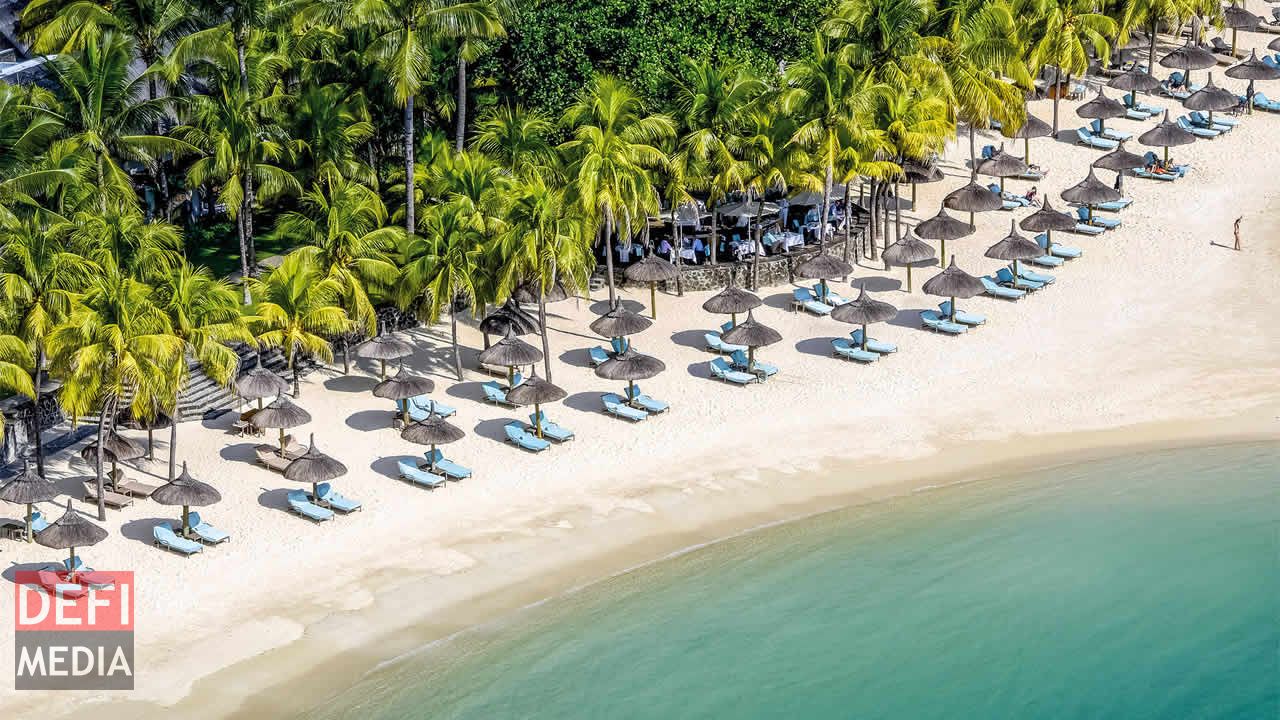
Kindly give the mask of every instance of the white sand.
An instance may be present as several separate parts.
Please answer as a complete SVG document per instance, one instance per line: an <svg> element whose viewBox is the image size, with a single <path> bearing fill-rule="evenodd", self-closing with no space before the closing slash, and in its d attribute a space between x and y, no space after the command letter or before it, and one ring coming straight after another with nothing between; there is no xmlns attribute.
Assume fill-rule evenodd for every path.
<svg viewBox="0 0 1280 720"><path fill-rule="evenodd" d="M535 456L501 443L504 422L527 415L482 404L479 383L489 378L471 369L465 382L451 383L446 325L407 333L420 349L409 364L437 379L436 396L459 409L454 421L468 433L446 453L475 470L475 478L432 493L394 480L396 460L422 453L389 429L389 403L371 397L372 363L345 378L332 368L306 378L299 401L315 419L293 434L315 433L320 446L351 469L336 487L364 503L365 511L317 526L283 512L283 495L295 485L251 463L254 443L228 434L232 415L179 427L179 456L197 477L217 485L225 499L201 513L235 539L187 560L150 545L151 524L175 517L175 509L146 502L108 516L109 539L83 554L99 570L132 569L138 582L138 689L112 697L136 701L117 714L155 718L195 689L181 710L186 717L221 717L259 689L300 676L340 677L329 660L361 668L483 619L517 595L488 593L520 580L518 598L533 599L597 577L602 566L584 563L613 551L617 568L814 504L813 499L997 459L1103 444L1254 432L1275 437L1280 388L1279 303L1280 117L1258 112L1224 138L1174 150L1177 160L1195 165L1189 177L1171 184L1129 178L1123 228L1096 238L1061 234L1058 241L1084 248L1084 257L1055 270L1057 285L1016 303L976 297L960 307L989 316L988 325L954 339L920 331L913 311L873 328L872 336L900 345L901 352L867 368L831 358L829 340L852 329L835 321L787 311L791 287L766 288L758 319L782 331L784 341L759 353L783 372L765 384L742 388L708 380L701 333L725 320L699 310L707 294L659 295L659 322L633 342L668 365L667 372L643 384L647 393L672 402L673 411L634 426L600 413L598 394L620 389L586 368L585 348L600 343L587 329L592 302L570 301L550 306L555 381L571 393L566 403L545 408L550 417L577 432L578 440ZM1046 139L1032 141L1032 159L1052 170L1039 189L1052 197L1079 180L1099 151ZM915 272L916 294L898 290L905 273L863 260L854 277L904 311L934 308L940 299L918 294L930 270ZM993 272L1001 265L981 253L1007 232L1011 213L979 214L977 235L948 245L967 271ZM94 694L6 692L0 706L15 718L68 711ZM943 195L967 179L965 137L948 153L947 182L919 187L920 213L906 213L908 222L934 214ZM58 561L58 552L6 541L4 565ZM50 462L51 472L73 494L87 467L64 452ZM293 698L255 698L250 716L294 709ZM161 443L155 460L130 474L164 476L167 448ZM1244 253L1230 251L1232 220L1244 215ZM463 361L473 368L481 336L468 327ZM1060 108L1064 132L1083 124L1065 101ZM1141 436L1090 433L1151 424ZM1241 33L1241 45L1263 47L1271 36ZM1151 124L1120 120L1108 124L1138 134ZM0 652L0 677L13 677L12 654ZM12 594L0 592L0 617L12 617ZM624 290L628 301L648 303L648 291ZM195 681L255 656L203 686ZM1032 110L1048 120L1052 106L1041 101ZM978 146L1001 140L989 132Z"/></svg>

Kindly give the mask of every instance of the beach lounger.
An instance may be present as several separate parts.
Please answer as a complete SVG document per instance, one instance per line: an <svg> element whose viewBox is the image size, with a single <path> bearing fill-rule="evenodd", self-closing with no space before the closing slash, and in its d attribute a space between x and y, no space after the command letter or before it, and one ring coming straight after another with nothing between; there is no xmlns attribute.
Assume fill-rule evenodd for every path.
<svg viewBox="0 0 1280 720"><path fill-rule="evenodd" d="M1176 181L1181 175L1177 173L1157 173L1149 171L1144 168L1136 168L1131 171L1135 177L1165 181Z"/></svg>
<svg viewBox="0 0 1280 720"><path fill-rule="evenodd" d="M1086 128L1078 128L1077 133L1078 143L1097 149L1113 150L1119 147L1118 143L1112 140L1096 137Z"/></svg>
<svg viewBox="0 0 1280 720"><path fill-rule="evenodd" d="M1035 241L1040 247L1044 248L1053 256L1066 259L1074 259L1078 258L1082 255L1083 251L1079 248L1071 246L1066 246L1056 243L1050 244L1046 233L1040 233L1035 237Z"/></svg>
<svg viewBox="0 0 1280 720"><path fill-rule="evenodd" d="M1077 215L1081 222L1103 228L1108 230L1115 229L1121 226L1122 221L1118 219L1105 217L1094 213L1091 215L1088 208L1081 207L1077 209Z"/></svg>
<svg viewBox="0 0 1280 720"><path fill-rule="evenodd" d="M974 327L985 324L987 320L985 316L978 314L965 311L957 311L953 321L962 324ZM941 315L950 320L952 305L949 300L940 303L939 308Z"/></svg>
<svg viewBox="0 0 1280 720"><path fill-rule="evenodd" d="M831 289L830 285L828 285L825 295L822 290L822 285L819 283L813 285L811 289L815 298L819 301L834 307L847 303L848 300Z"/></svg>
<svg viewBox="0 0 1280 720"><path fill-rule="evenodd" d="M291 491L287 494L287 503L291 512L319 523L334 518L334 513L330 510L313 503L306 492L300 489Z"/></svg>
<svg viewBox="0 0 1280 720"><path fill-rule="evenodd" d="M443 475L450 479L459 480L472 477L472 470L444 457L441 449L437 448L435 450L424 452L424 456L428 464L425 468L430 472L430 467L433 462L435 472Z"/></svg>
<svg viewBox="0 0 1280 720"><path fill-rule="evenodd" d="M444 404L425 395L421 395L410 399L411 406L411 410L416 407L417 409L440 417L447 418L456 414L456 408Z"/></svg>
<svg viewBox="0 0 1280 720"><path fill-rule="evenodd" d="M603 348L599 346L596 346L589 349L589 362L592 367L598 367L608 360L610 357L609 353Z"/></svg>
<svg viewBox="0 0 1280 720"><path fill-rule="evenodd" d="M196 535L197 539L202 542L209 544L218 544L230 540L231 536L230 534L216 528L203 520L197 511L190 511L188 515L188 520L191 532Z"/></svg>
<svg viewBox="0 0 1280 720"><path fill-rule="evenodd" d="M1044 285L1052 284L1056 281L1056 277L1052 275L1035 272L1027 269L1023 267L1019 267L1018 272L1019 277L1032 282L1040 283Z"/></svg>
<svg viewBox="0 0 1280 720"><path fill-rule="evenodd" d="M610 393L601 396L602 402L607 413L634 422L642 421L648 418L649 413L645 411L634 408L626 404L620 396Z"/></svg>
<svg viewBox="0 0 1280 720"><path fill-rule="evenodd" d="M1138 101L1134 93L1130 92L1123 96L1123 102L1127 108L1139 112L1144 113L1149 117L1151 117L1163 114L1165 108L1158 106L1151 105Z"/></svg>
<svg viewBox="0 0 1280 720"><path fill-rule="evenodd" d="M38 583L48 594L67 599L77 599L87 594L87 589L79 583L65 582L55 571L41 570L36 573Z"/></svg>
<svg viewBox="0 0 1280 720"><path fill-rule="evenodd" d="M1114 212L1118 212L1128 208L1133 204L1133 198L1121 198L1121 199L1098 204L1093 206L1094 211Z"/></svg>
<svg viewBox="0 0 1280 720"><path fill-rule="evenodd" d="M1044 288L1044 283L1036 282L1020 277L1015 277L1011 270L1007 268L1002 268L996 272L996 280L1003 285L1026 291L1034 291Z"/></svg>
<svg viewBox="0 0 1280 720"><path fill-rule="evenodd" d="M1179 117L1176 122L1178 126L1199 138L1212 139L1219 137L1222 133L1216 130L1196 127L1188 122L1185 117Z"/></svg>
<svg viewBox="0 0 1280 720"><path fill-rule="evenodd" d="M557 442L565 442L575 438L575 434L571 431L549 420L544 413L540 412L529 415L530 423L530 431L536 433L536 426L540 423L542 436Z"/></svg>
<svg viewBox="0 0 1280 720"><path fill-rule="evenodd" d="M432 489L439 487L446 484L447 478L441 475L436 475L422 470L412 463L401 460L396 462L399 472L399 478L412 484Z"/></svg>
<svg viewBox="0 0 1280 720"><path fill-rule="evenodd" d="M1090 128L1094 137L1099 137L1119 142L1129 140L1133 138L1133 133L1121 131L1111 128L1104 128L1101 120L1094 119L1090 124Z"/></svg>
<svg viewBox="0 0 1280 720"><path fill-rule="evenodd" d="M766 379L778 373L778 367L757 360L753 362L750 361L746 352L739 350L731 354L730 359L730 364L733 369L755 374L762 379Z"/></svg>
<svg viewBox="0 0 1280 720"><path fill-rule="evenodd" d="M713 333L705 333L704 338L707 349L722 354L727 354L739 350L746 350L745 346L723 343L719 334Z"/></svg>
<svg viewBox="0 0 1280 720"><path fill-rule="evenodd" d="M850 340L843 338L833 338L831 342L833 350L833 356L863 363L869 363L877 361L880 357L880 354L869 350L862 350L860 346L853 344Z"/></svg>
<svg viewBox="0 0 1280 720"><path fill-rule="evenodd" d="M867 338L865 349L882 355L896 353L899 348L894 344L880 341L874 338ZM851 338L854 344L861 347L863 340L863 332L861 328L853 330L850 334Z"/></svg>
<svg viewBox="0 0 1280 720"><path fill-rule="evenodd" d="M148 498L161 486L153 485L131 480L127 480L114 483L117 490L132 497L139 498Z"/></svg>
<svg viewBox="0 0 1280 720"><path fill-rule="evenodd" d="M1259 108L1271 112L1280 112L1280 102L1272 101L1262 92L1258 92L1253 95L1253 103L1255 108Z"/></svg>
<svg viewBox="0 0 1280 720"><path fill-rule="evenodd" d="M628 395L629 390L623 390L624 394L629 398L631 404L638 406L642 409L652 414L659 414L667 411L670 407L669 403L657 400L646 394L641 391L639 384L633 384Z"/></svg>
<svg viewBox="0 0 1280 720"><path fill-rule="evenodd" d="M168 522L162 522L153 526L153 533L154 543L158 546L188 557L196 553L202 552L204 548L200 543L178 536Z"/></svg>
<svg viewBox="0 0 1280 720"><path fill-rule="evenodd" d="M816 315L823 316L831 315L833 307L817 300L808 288L795 288L793 291L793 308L803 307L806 310Z"/></svg>
<svg viewBox="0 0 1280 720"><path fill-rule="evenodd" d="M1031 264L1043 267L1058 267L1064 264L1064 259L1050 254L1046 254L1038 257L1029 259L1024 261Z"/></svg>
<svg viewBox="0 0 1280 720"><path fill-rule="evenodd" d="M1169 81L1163 81L1160 86L1161 92L1167 96L1179 100L1184 100L1192 94L1185 89L1174 87Z"/></svg>
<svg viewBox="0 0 1280 720"><path fill-rule="evenodd" d="M733 321L729 321L721 324L721 332L726 332L734 327L735 323Z"/></svg>
<svg viewBox="0 0 1280 720"><path fill-rule="evenodd" d="M1181 70L1170 74L1168 81L1175 88L1185 91L1190 95L1204 88L1203 84L1194 83L1189 85L1185 85L1185 77Z"/></svg>
<svg viewBox="0 0 1280 720"><path fill-rule="evenodd" d="M1239 120L1224 116L1220 114L1214 117L1211 121L1205 114L1200 111L1194 111L1189 114L1189 119L1192 124L1202 127L1208 127L1212 129L1218 129L1226 132L1238 126Z"/></svg>
<svg viewBox="0 0 1280 720"><path fill-rule="evenodd" d="M759 381L758 377L754 375L734 370L723 358L717 358L710 362L710 370L712 377L723 381L741 385L751 384Z"/></svg>
<svg viewBox="0 0 1280 720"><path fill-rule="evenodd" d="M33 511L31 521L31 528L33 533L42 531L49 526L49 522L40 511ZM25 526L23 528L25 531Z"/></svg>
<svg viewBox="0 0 1280 720"><path fill-rule="evenodd" d="M965 325L951 322L934 311L931 310L921 311L920 315L923 327L934 331L954 335L965 333L969 328Z"/></svg>
<svg viewBox="0 0 1280 720"><path fill-rule="evenodd" d="M983 276L979 278L984 287L985 293L994 297L1009 300L1017 300L1025 296L1026 291L1002 286L997 283L995 279L989 276Z"/></svg>
<svg viewBox="0 0 1280 720"><path fill-rule="evenodd" d="M348 498L340 494L333 489L330 483L319 483L316 489L319 494L319 504L346 514L357 511L362 510L362 505L359 501Z"/></svg>
<svg viewBox="0 0 1280 720"><path fill-rule="evenodd" d="M102 498L104 505L116 509L120 509L128 506L133 503L133 498L127 495L107 490L104 487ZM95 503L99 500L95 481L84 481L85 494L82 501L89 503Z"/></svg>
<svg viewBox="0 0 1280 720"><path fill-rule="evenodd" d="M283 473L292 461L280 456L274 447L269 445L260 445L255 448L255 455L258 463L270 470Z"/></svg>
<svg viewBox="0 0 1280 720"><path fill-rule="evenodd" d="M511 407L515 407L514 403L509 402L506 397L506 389L501 386L495 381L489 381L482 385L485 400L496 405Z"/></svg>
<svg viewBox="0 0 1280 720"><path fill-rule="evenodd" d="M550 442L544 439L539 438L527 431L522 423L512 422L504 426L507 441L531 452L540 452L546 450L550 447Z"/></svg>

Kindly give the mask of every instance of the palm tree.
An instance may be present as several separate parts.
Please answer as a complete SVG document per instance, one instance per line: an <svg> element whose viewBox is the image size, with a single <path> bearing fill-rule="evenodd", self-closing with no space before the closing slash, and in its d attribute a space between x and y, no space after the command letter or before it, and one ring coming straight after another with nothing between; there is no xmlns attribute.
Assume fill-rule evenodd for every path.
<svg viewBox="0 0 1280 720"><path fill-rule="evenodd" d="M322 85L305 85L297 96L290 114L290 132L300 150L298 162L305 170L305 177L312 180L326 180L333 175L371 185L377 181L374 168L358 159L357 151L360 146L373 138L375 131L362 94L341 82Z"/></svg>
<svg viewBox="0 0 1280 720"><path fill-rule="evenodd" d="M483 229L475 224L471 207L466 203L456 200L430 207L423 216L420 232L408 238L403 254L401 278L398 284L401 306L412 309L422 319L434 322L447 306L450 315L452 348L455 373L459 381L463 379L458 338L457 311L468 302L474 303L478 296L476 287L485 237Z"/></svg>
<svg viewBox="0 0 1280 720"><path fill-rule="evenodd" d="M254 300L251 323L257 341L261 347L282 349L286 358L286 367L292 371L295 397L300 393L300 381L297 363L299 352L327 363L332 361L332 350L326 336L335 336L347 332L351 323L341 306L342 288L337 281L325 275L322 269L305 254L294 252L285 257L280 266L264 277L251 280L250 285Z"/></svg>
<svg viewBox="0 0 1280 720"><path fill-rule="evenodd" d="M102 266L118 267L122 273L148 283L168 274L183 262L183 247L181 234L177 227L164 222L148 222L135 204L90 211L82 210L75 212L69 220L59 227L67 234L68 246L87 261Z"/></svg>
<svg viewBox="0 0 1280 720"><path fill-rule="evenodd" d="M1065 72L1068 86L1073 75L1084 73L1088 67L1090 48L1098 57L1107 58L1110 52L1108 38L1116 37L1117 29L1115 21L1096 10L1097 4L1091 0L1037 0L1035 7L1041 11L1031 18L1027 36L1030 41L1029 63L1034 69L1050 65L1055 66L1052 130L1056 134L1059 128L1060 73Z"/></svg>
<svg viewBox="0 0 1280 720"><path fill-rule="evenodd" d="M105 520L105 507L103 503L102 446L104 434L123 400L128 399L136 411L145 415L164 405L174 393L173 368L182 356L183 342L174 335L168 317L155 305L150 287L107 265L93 279L92 284L66 320L48 336L47 345L53 371L63 380L59 396L62 407L74 420L94 412L98 414L98 454L95 464L99 520Z"/></svg>
<svg viewBox="0 0 1280 720"><path fill-rule="evenodd" d="M239 357L226 343L240 342L253 343L253 338L242 315L237 293L227 281L214 279L206 268L192 266L184 262L165 275L156 288L154 301L159 309L168 316L173 335L182 342L183 352L172 367L170 381L175 392L164 404L171 416L168 475L170 482L175 478L177 427L179 420L179 398L186 385L189 373L188 356L196 361L205 375L220 385L228 386L234 378Z"/></svg>
<svg viewBox="0 0 1280 720"><path fill-rule="evenodd" d="M485 13L493 19L481 27L477 33L474 29L462 29L454 35L457 41L455 117L455 152L461 152L464 146L467 113L468 87L467 71L468 63L478 59L487 48L485 41L505 36L505 25L517 10L515 0L477 0L474 4L486 6Z"/></svg>
<svg viewBox="0 0 1280 720"><path fill-rule="evenodd" d="M494 107L479 120L473 147L503 166L513 175L521 175L532 168L549 168L557 161L555 149L549 140L554 128L552 121L541 113L529 110L519 105L504 104Z"/></svg>
<svg viewBox="0 0 1280 720"><path fill-rule="evenodd" d="M0 245L4 250L0 255L0 296L2 300L3 314L11 325L8 329L26 343L34 359L31 381L33 399L38 413L41 402L41 377L47 358L47 341L54 328L65 321L71 313L77 292L88 285L94 269L84 258L68 250L64 242L65 233L55 232L34 218L21 223L0 224ZM43 443L37 414L35 441L37 472L43 476Z"/></svg>
<svg viewBox="0 0 1280 720"><path fill-rule="evenodd" d="M579 209L567 199L562 188L555 187L540 176L535 175L516 186L507 213L507 229L498 240L498 254L506 260L499 279L501 295L509 295L517 286L529 284L538 291L539 321L546 379L552 380L545 297L558 282L567 288L584 289L594 263L590 249L590 233Z"/></svg>
<svg viewBox="0 0 1280 720"><path fill-rule="evenodd" d="M672 77L675 92L674 103L677 119L683 130L679 143L679 151L672 161L682 166L681 174L690 186L709 191L708 205L713 211L711 247L711 262L715 264L718 242L718 223L714 215L714 206L730 192L741 189L748 171L741 157L742 138L747 129L746 119L749 111L766 91L766 84L747 68L714 65L686 59L679 74Z"/></svg>
<svg viewBox="0 0 1280 720"><path fill-rule="evenodd" d="M914 87L883 87L880 93L871 118L871 125L878 129L888 158L896 168L886 176L893 181L895 200L899 197L897 191L898 179L901 175L901 166L908 161L923 162L943 150L946 140L955 130L948 118L950 114L948 104L941 95L925 93ZM897 236L901 237L901 202L895 202ZM886 232L886 246L889 244Z"/></svg>
<svg viewBox="0 0 1280 720"><path fill-rule="evenodd" d="M806 176L805 169L811 165L812 159L797 138L800 130L792 115L767 107L758 107L750 113L748 120L751 130L744 140L742 153L745 159L746 173L743 178L744 184L760 200L754 221L756 250L752 255L752 289L758 287L758 265L760 253L761 225L765 194L770 191L785 191L796 181L813 183L812 178Z"/></svg>
<svg viewBox="0 0 1280 720"><path fill-rule="evenodd" d="M1123 31L1124 39L1127 39L1129 31L1138 27L1145 27L1148 34L1148 72L1152 72L1156 58L1156 45L1160 24L1163 20L1179 28L1193 17L1202 16L1206 17L1220 11L1220 4L1215 0L1126 0L1122 5L1116 19L1119 29Z"/></svg>
<svg viewBox="0 0 1280 720"><path fill-rule="evenodd" d="M7 393L23 395L38 403L38 397L34 388L32 366L32 358L29 347L19 336L8 334L0 334L0 389ZM33 405L34 434L38 437L41 429L40 424L39 405ZM4 427L4 418L0 414L0 433ZM43 476L43 469L38 465L37 472Z"/></svg>
<svg viewBox="0 0 1280 720"><path fill-rule="evenodd" d="M660 145L674 136L674 123L666 115L649 115L642 100L629 85L611 76L601 75L594 79L575 104L565 111L562 123L572 130L573 138L559 146L569 163L568 174L574 196L584 211L596 221L605 253L610 307L616 306L616 294L610 240L622 219L625 231L618 235L623 246L630 244L632 217L645 222L643 214L656 214L658 207L657 197L647 170L661 165L666 159Z"/></svg>
<svg viewBox="0 0 1280 720"><path fill-rule="evenodd" d="M49 108L56 102L50 94L37 86L23 87L0 83L0 225L17 222L17 213L30 214L38 207L32 196L76 180L76 174L70 170L40 168L38 159L61 129L61 125Z"/></svg>

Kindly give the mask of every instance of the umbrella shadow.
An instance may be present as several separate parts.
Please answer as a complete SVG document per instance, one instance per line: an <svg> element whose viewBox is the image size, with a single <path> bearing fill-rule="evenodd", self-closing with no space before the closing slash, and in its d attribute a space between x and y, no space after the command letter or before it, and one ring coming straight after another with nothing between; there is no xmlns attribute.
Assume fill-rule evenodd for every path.
<svg viewBox="0 0 1280 720"><path fill-rule="evenodd" d="M228 445L219 450L219 456L225 460L231 461L254 462L255 458L254 452L257 443L234 443L236 444ZM264 437L263 443L270 444L274 438Z"/></svg>
<svg viewBox="0 0 1280 720"><path fill-rule="evenodd" d="M120 529L121 535L128 539L140 542L146 545L152 545L154 541L153 528L157 525L163 523L172 525L175 518L150 517L133 520L122 525ZM181 509L175 508L180 517Z"/></svg>
<svg viewBox="0 0 1280 720"><path fill-rule="evenodd" d="M262 491L258 497L258 504L265 508L281 511L287 513L291 513L287 501L287 497L290 490L286 488L269 489L261 488Z"/></svg>
<svg viewBox="0 0 1280 720"><path fill-rule="evenodd" d="M900 309L897 315L893 318L887 321L888 324L896 326L919 330L923 329L921 325L920 313L925 311L925 308L909 308L907 309Z"/></svg>
<svg viewBox="0 0 1280 720"><path fill-rule="evenodd" d="M590 368L590 361L589 350L584 348L567 350L559 355L559 360L563 363L570 366L582 368Z"/></svg>
<svg viewBox="0 0 1280 720"><path fill-rule="evenodd" d="M711 331L703 330L684 330L672 334L671 339L674 344L698 350L704 349L706 342L704 337L706 333Z"/></svg>
<svg viewBox="0 0 1280 720"><path fill-rule="evenodd" d="M566 397L561 403L568 408L582 412L593 413L601 412L603 408L600 397L602 393L598 391L594 392L580 392Z"/></svg>
<svg viewBox="0 0 1280 720"><path fill-rule="evenodd" d="M379 382L375 378L363 375L340 375L323 381L324 387L328 390L339 392L356 393L369 392Z"/></svg>
<svg viewBox="0 0 1280 720"><path fill-rule="evenodd" d="M381 457L373 461L369 466L373 471L381 475L394 479L398 479L400 475L398 463L402 461L415 466L422 460L422 455L412 456L400 455L396 456Z"/></svg>
<svg viewBox="0 0 1280 720"><path fill-rule="evenodd" d="M709 367L709 360L696 361L687 365L686 370L689 376L702 379L712 379Z"/></svg>
<svg viewBox="0 0 1280 720"><path fill-rule="evenodd" d="M881 276L868 276L856 279L850 284L856 289L864 289L870 292L882 292L899 290L903 289L904 284L903 280Z"/></svg>
<svg viewBox="0 0 1280 720"><path fill-rule="evenodd" d="M363 410L354 413L346 418L345 424L353 429L365 432L372 432L384 429L390 429L395 414L390 410Z"/></svg>
<svg viewBox="0 0 1280 720"><path fill-rule="evenodd" d="M454 383L445 392L446 395L456 398L484 402L483 382L475 381Z"/></svg>
<svg viewBox="0 0 1280 720"><path fill-rule="evenodd" d="M1 573L0 571L0 576L12 583L17 584L17 573L24 572L35 572L47 570L58 565L56 560L44 561L46 562L13 563ZM51 553L60 551L49 550Z"/></svg>
<svg viewBox="0 0 1280 720"><path fill-rule="evenodd" d="M831 340L834 338L826 337L804 339L796 343L794 347L798 352L809 355L824 357L828 357L832 355L832 349Z"/></svg>
<svg viewBox="0 0 1280 720"><path fill-rule="evenodd" d="M791 302L794 296L789 293L777 293L762 298L764 305L771 308L789 311L791 308Z"/></svg>
<svg viewBox="0 0 1280 720"><path fill-rule="evenodd" d="M1079 138L1075 128L1071 128L1069 129L1061 129L1054 137L1055 141L1070 145L1074 145L1079 142Z"/></svg>
<svg viewBox="0 0 1280 720"><path fill-rule="evenodd" d="M502 417L500 418L488 419L478 422L473 429L474 433L479 436L502 443L506 443L505 425L518 420L513 417Z"/></svg>
<svg viewBox="0 0 1280 720"><path fill-rule="evenodd" d="M619 307L634 313L640 313L645 310L645 306L641 303L635 300L625 299L620 297L617 303ZM611 309L608 300L606 299L594 302L589 306L589 310L596 315L602 315L607 313Z"/></svg>

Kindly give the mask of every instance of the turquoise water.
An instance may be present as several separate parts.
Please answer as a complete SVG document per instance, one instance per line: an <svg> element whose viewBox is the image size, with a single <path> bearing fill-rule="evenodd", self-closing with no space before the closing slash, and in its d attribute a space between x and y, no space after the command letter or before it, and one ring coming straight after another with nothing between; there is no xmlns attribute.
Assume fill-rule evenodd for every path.
<svg viewBox="0 0 1280 720"><path fill-rule="evenodd" d="M1280 718L1280 446L1248 445L1146 454L943 488L759 531L621 576L391 664L372 674L317 717L360 717L364 720L426 719L912 718L1169 719Z"/></svg>

